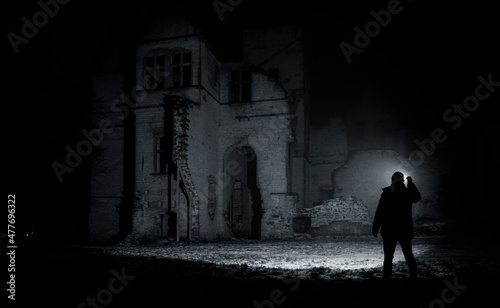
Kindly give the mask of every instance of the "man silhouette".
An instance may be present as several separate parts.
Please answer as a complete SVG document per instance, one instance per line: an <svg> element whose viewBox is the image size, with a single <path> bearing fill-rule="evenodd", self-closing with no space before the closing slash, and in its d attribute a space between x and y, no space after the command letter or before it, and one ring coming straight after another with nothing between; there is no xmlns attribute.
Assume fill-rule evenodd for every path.
<svg viewBox="0 0 500 308"><path fill-rule="evenodd" d="M378 237L379 228L383 239L384 258L383 269L383 280L388 281L392 275L392 263L396 246L399 241L400 245L409 269L410 277L414 281L417 277L417 265L412 250L412 240L414 236L412 213L412 203L418 202L421 198L420 193L413 182L411 177L407 177L408 185L404 186L404 175L400 172L395 172L391 178L391 185L382 189L383 191L376 211L372 228L372 234L376 237Z"/></svg>

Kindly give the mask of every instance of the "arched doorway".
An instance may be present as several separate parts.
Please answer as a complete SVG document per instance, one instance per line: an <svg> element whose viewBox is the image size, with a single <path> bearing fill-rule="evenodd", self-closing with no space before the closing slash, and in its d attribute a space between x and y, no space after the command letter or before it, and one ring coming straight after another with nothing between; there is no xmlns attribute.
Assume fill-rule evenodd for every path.
<svg viewBox="0 0 500 308"><path fill-rule="evenodd" d="M236 237L251 239L260 239L261 235L262 203L260 190L257 185L257 157L255 151L249 146L243 146L232 150L227 159L225 166L231 180L227 192L230 196L228 207L228 218L231 226L231 230Z"/></svg>

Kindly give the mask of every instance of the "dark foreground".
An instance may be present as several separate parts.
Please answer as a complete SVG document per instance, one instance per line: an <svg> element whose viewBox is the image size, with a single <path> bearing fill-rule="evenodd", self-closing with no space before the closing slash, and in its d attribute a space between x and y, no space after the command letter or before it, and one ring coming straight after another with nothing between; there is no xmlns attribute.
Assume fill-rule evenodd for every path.
<svg viewBox="0 0 500 308"><path fill-rule="evenodd" d="M236 242L167 244L161 243L144 247L132 246L97 247L80 246L64 247L30 244L17 250L16 302L17 306L78 307L276 307L474 307L486 306L491 301L496 302L499 270L499 255L492 243L486 240L456 237L416 238L416 248L421 250L419 274L422 278L415 283L409 281L405 274L405 264L399 260L395 265L395 277L389 285L383 285L380 280L380 267L370 267L370 251L380 251L379 243L369 239L331 239L282 242ZM329 249L351 246L368 250L367 255L359 258L365 266L356 267L334 268L322 266L321 260L329 260ZM269 267L261 260L262 266L254 266L255 258L290 260L281 267ZM350 264L349 254L343 257L346 265ZM360 253L353 251L352 258L359 257ZM308 259L304 267L298 261ZM220 262L214 261L215 256L220 256ZM302 254L306 246L308 253ZM173 258L171 252L177 252ZM232 262L223 262L232 258ZM288 263L295 266L287 267Z"/></svg>

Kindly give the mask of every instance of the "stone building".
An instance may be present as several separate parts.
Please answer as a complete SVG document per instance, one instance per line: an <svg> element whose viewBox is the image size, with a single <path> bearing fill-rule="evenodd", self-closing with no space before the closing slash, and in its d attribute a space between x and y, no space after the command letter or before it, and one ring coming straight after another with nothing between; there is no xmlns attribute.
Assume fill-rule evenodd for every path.
<svg viewBox="0 0 500 308"><path fill-rule="evenodd" d="M166 16L152 19L147 31L137 39L135 69L133 74L122 69L102 70L93 77L93 116L95 127L103 119L112 119L114 128L92 154L92 179L89 221L90 239L95 242L105 241L126 231L135 238L155 239L165 237L181 239L211 239L235 236L254 239L292 236L291 219L293 210L308 203L307 177L308 91L307 53L303 28L296 26L278 26L245 31L240 60L222 62L199 28L193 25L183 16Z"/></svg>
<svg viewBox="0 0 500 308"><path fill-rule="evenodd" d="M240 57L236 60L223 60L199 27L182 15L154 17L135 43L133 67L125 68L108 60L109 69L99 69L92 80L93 98L93 124L96 128L104 122L113 128L105 131L103 140L92 153L89 234L91 242L103 242L126 235L134 239L211 239L236 237L254 239L287 238L294 236L293 220L300 210L317 205L326 199L349 200L357 209L362 202L371 217L387 172L402 165L406 160L400 158L405 149L401 142L405 134L390 112L367 99L349 113L333 117L321 127L311 127L310 122L311 91L307 42L303 27L295 25L278 25L244 30L240 46ZM378 173L369 191L360 188L358 179L365 175L376 160L381 168L372 171ZM350 217L354 215L332 215L332 217Z"/></svg>

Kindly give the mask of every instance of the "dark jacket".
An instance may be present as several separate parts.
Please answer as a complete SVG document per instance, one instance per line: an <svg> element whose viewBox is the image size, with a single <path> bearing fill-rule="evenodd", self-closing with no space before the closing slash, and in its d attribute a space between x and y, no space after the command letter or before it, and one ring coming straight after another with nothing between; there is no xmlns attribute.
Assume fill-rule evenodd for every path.
<svg viewBox="0 0 500 308"><path fill-rule="evenodd" d="M372 231L375 235L380 230L382 237L388 237L400 239L411 239L414 237L412 213L412 203L418 202L421 198L420 192L412 182L407 187L402 183L396 183L394 193L389 186L384 188L376 211L372 228Z"/></svg>

